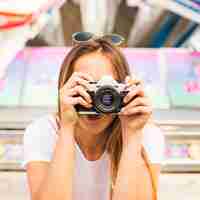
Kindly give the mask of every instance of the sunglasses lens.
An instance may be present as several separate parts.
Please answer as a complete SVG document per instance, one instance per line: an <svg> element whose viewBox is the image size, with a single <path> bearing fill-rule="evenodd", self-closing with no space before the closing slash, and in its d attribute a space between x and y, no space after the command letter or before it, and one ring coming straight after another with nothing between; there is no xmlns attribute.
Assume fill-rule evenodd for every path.
<svg viewBox="0 0 200 200"><path fill-rule="evenodd" d="M77 42L86 42L90 40L93 36L93 34L88 32L77 32L79 33L75 33L72 35L72 39Z"/></svg>
<svg viewBox="0 0 200 200"><path fill-rule="evenodd" d="M102 36L104 37L102 38L109 42L113 44L119 46L117 45L121 45L124 41L124 38L122 36L115 34L112 34L108 35Z"/></svg>
<svg viewBox="0 0 200 200"><path fill-rule="evenodd" d="M121 42L121 38L117 36L113 35L111 39L113 43L120 43Z"/></svg>

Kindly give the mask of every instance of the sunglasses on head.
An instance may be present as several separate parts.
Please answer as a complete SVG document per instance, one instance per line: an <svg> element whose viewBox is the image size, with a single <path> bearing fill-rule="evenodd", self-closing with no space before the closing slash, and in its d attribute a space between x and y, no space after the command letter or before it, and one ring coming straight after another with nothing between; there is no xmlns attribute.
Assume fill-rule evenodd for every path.
<svg viewBox="0 0 200 200"><path fill-rule="evenodd" d="M72 39L73 45L90 42L90 41L98 39L102 39L110 43L115 46L122 46L122 45L125 41L125 39L121 36L117 34L108 34L101 36L96 36L95 34L88 32L77 32L72 35Z"/></svg>

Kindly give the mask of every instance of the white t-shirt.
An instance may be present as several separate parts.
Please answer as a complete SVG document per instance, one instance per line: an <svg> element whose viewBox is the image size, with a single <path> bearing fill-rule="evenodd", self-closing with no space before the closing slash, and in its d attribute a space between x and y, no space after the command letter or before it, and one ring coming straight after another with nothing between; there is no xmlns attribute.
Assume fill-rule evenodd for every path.
<svg viewBox="0 0 200 200"><path fill-rule="evenodd" d="M96 161L88 161L84 156L77 143L75 146L76 148L75 153L76 153L74 181L74 190L73 194L74 196L73 200L109 200L110 176L109 164L110 165L108 154L106 152ZM56 132L57 127L56 122L53 115L47 115L37 120L29 125L26 130L24 137L24 157L23 166L32 161L51 161L58 136ZM154 126L148 126L144 128L143 137L143 144L145 148L151 163L159 164L163 161L164 155L164 137L162 131L158 127Z"/></svg>

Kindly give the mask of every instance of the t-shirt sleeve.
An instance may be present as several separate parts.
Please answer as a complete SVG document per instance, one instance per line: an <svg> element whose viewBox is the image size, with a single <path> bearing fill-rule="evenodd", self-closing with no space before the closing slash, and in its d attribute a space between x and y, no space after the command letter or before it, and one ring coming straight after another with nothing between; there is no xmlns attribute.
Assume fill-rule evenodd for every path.
<svg viewBox="0 0 200 200"><path fill-rule="evenodd" d="M148 156L151 163L154 164L163 164L165 156L165 143L164 134L162 130L158 127L154 125L149 125L144 128L143 136L143 144Z"/></svg>
<svg viewBox="0 0 200 200"><path fill-rule="evenodd" d="M45 161L49 162L52 158L53 151L55 146L56 134L51 125L49 120L47 118L43 118L34 122L27 127L24 135L23 142L23 158L22 167L24 167L25 168L28 163L32 161Z"/></svg>

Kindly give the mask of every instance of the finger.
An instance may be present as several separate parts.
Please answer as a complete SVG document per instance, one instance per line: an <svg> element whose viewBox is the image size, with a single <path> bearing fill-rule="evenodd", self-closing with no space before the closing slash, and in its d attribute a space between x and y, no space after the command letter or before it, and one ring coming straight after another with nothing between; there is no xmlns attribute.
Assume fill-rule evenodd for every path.
<svg viewBox="0 0 200 200"><path fill-rule="evenodd" d="M83 79L79 77L77 77L73 80L76 82L76 85L81 85L87 89L89 89L89 82L88 81Z"/></svg>
<svg viewBox="0 0 200 200"><path fill-rule="evenodd" d="M144 88L140 85L136 86L134 85L128 90L130 90L126 96L124 97L123 102L126 104L127 103L136 96L139 96L144 97L145 95Z"/></svg>
<svg viewBox="0 0 200 200"><path fill-rule="evenodd" d="M92 105L83 99L83 98L79 96L80 97L76 97L73 99L75 104L73 105L79 104L85 107L91 107Z"/></svg>
<svg viewBox="0 0 200 200"><path fill-rule="evenodd" d="M92 101L90 96L86 91L84 87L83 89L83 87L79 85L80 86L77 86L73 89L71 89L75 91L73 92L76 93L72 95L81 95L88 103L92 103Z"/></svg>
<svg viewBox="0 0 200 200"><path fill-rule="evenodd" d="M148 106L136 106L138 107L133 107L128 110L125 111L120 114L125 115L129 115L140 114L138 113L143 114L151 114L152 112L152 107Z"/></svg>
<svg viewBox="0 0 200 200"><path fill-rule="evenodd" d="M81 97L80 96L78 97L67 97L63 99L62 98L62 103L66 104L70 105L69 104L73 106L79 104L85 107L89 107L88 108L92 106L92 105L85 100Z"/></svg>
<svg viewBox="0 0 200 200"><path fill-rule="evenodd" d="M71 88L78 84L82 85L86 87L88 87L88 81L93 81L92 77L91 76L81 72L74 72L71 76L67 82L66 86L67 88Z"/></svg>
<svg viewBox="0 0 200 200"><path fill-rule="evenodd" d="M143 82L135 76L132 75L132 78L131 76L127 76L125 80L126 86L129 87L133 85L137 85Z"/></svg>
<svg viewBox="0 0 200 200"><path fill-rule="evenodd" d="M93 76L88 75L90 74L79 72L74 72L74 76L76 76L80 77L85 80L90 81L94 81L92 77Z"/></svg>
<svg viewBox="0 0 200 200"><path fill-rule="evenodd" d="M75 78L74 76L71 80L70 78L69 80L66 84L65 86L64 84L64 88L67 90L73 88L78 85L80 85L87 89L89 89L89 82L77 76Z"/></svg>
<svg viewBox="0 0 200 200"><path fill-rule="evenodd" d="M125 106L123 107L121 111L123 112L124 111L131 109L132 107L141 106L151 106L150 100L146 97L136 97L135 99Z"/></svg>

